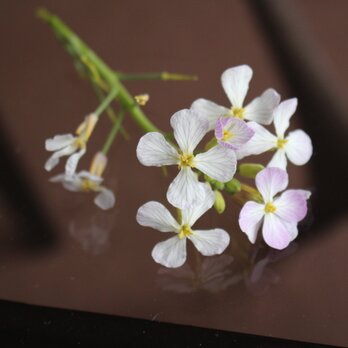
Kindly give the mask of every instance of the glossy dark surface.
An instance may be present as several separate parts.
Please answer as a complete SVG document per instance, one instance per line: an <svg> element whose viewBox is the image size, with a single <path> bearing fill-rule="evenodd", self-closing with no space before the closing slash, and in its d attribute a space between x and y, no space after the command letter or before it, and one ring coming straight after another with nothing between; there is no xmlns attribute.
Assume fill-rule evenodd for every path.
<svg viewBox="0 0 348 348"><path fill-rule="evenodd" d="M348 58L346 13L348 9L346 1L307 1L283 1L298 20L295 25L310 40L309 53L314 52L313 65L324 66L323 75L330 77L331 90L337 91L337 99L330 98L331 121L319 112L315 123L311 110L321 101L309 97L289 79L290 66L283 65L272 45L272 38L262 26L257 8L245 1L183 1L169 2L109 1L102 5L96 1L24 2L2 1L0 15L0 36L2 51L0 58L0 148L4 164L1 175L0 220L0 298L34 304L104 313L313 342L347 346L348 278L346 273L348 229L346 182L346 145L331 134L346 134L347 119L336 118L346 107L348 72L346 62ZM169 130L169 117L179 109L187 107L198 97L205 97L223 104L227 102L219 81L221 73L225 68L244 63L251 65L254 71L249 100L269 87L275 88L284 99L298 95L300 105L292 126L304 128L313 138L315 152L312 161L305 167L289 167L290 187L311 189L313 193L310 213L301 226L300 238L283 252L272 251L261 245L251 246L239 230L237 223L239 208L228 200L228 212L220 217L212 210L200 223L200 228L221 227L231 232L231 245L222 256L203 258L190 247L188 261L181 269L168 270L154 263L150 255L153 245L164 237L161 233L138 226L135 220L136 209L149 199L164 202L168 181L157 168L143 168L135 158L135 148L141 133L131 120L126 120L126 128L133 135L129 143L118 139L110 153L105 182L117 195L117 206L109 212L98 211L91 195L70 193L47 181L50 176L42 167L48 155L44 149L44 141L55 134L71 132L97 104L89 83L79 79L70 60L47 27L33 17L37 5L44 5L70 25L108 64L120 71L137 72L162 70L197 74L201 78L196 82L131 82L127 84L132 94L149 93L152 98L144 110L162 129ZM88 153L79 164L86 169L93 154L103 143L109 124L105 118L98 127L89 146ZM54 173L64 170L61 165ZM337 165L341 170L331 171Z"/></svg>

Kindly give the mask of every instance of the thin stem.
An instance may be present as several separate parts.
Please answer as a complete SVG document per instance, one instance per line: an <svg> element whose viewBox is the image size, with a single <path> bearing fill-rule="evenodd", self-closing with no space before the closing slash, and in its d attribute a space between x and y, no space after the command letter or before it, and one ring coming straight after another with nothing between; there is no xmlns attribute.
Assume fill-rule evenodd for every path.
<svg viewBox="0 0 348 348"><path fill-rule="evenodd" d="M114 87L101 103L95 111L94 113L99 117L100 117L101 113L105 111L104 110L108 108L110 104L115 98L118 93L117 89L115 88Z"/></svg>
<svg viewBox="0 0 348 348"><path fill-rule="evenodd" d="M101 152L105 155L107 155L108 152L120 129L124 118L125 112L122 110L119 115L110 132L105 142Z"/></svg>
<svg viewBox="0 0 348 348"><path fill-rule="evenodd" d="M118 72L116 72L116 73L121 81L128 80L152 80L173 81L194 81L198 79L198 77L194 75L177 74L165 72L161 72L139 73L133 73L129 74Z"/></svg>

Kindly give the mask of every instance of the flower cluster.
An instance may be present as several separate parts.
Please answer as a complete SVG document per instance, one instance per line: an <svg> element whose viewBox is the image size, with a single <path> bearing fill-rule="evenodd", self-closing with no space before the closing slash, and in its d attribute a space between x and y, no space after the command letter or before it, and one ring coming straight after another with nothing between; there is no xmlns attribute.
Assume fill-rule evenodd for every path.
<svg viewBox="0 0 348 348"><path fill-rule="evenodd" d="M137 148L137 158L143 165L159 167L173 165L177 166L179 172L169 186L167 192L167 201L179 211L177 221L164 206L157 202L149 202L140 207L137 214L137 220L140 225L151 227L162 232L176 232L175 236L155 246L151 254L155 261L167 267L179 267L186 261L186 239L190 239L198 251L204 255L214 255L222 253L231 241L226 231L218 228L207 230L193 230L192 227L198 218L211 208L218 199L224 201L221 191L225 190L235 201L242 205L239 220L240 227L251 243L255 243L261 224L263 239L268 245L276 249L284 249L298 234L297 224L307 215L307 202L311 192L303 190L284 190L288 187L287 159L295 165L302 165L308 162L312 154L312 145L309 136L302 130L291 131L286 137L285 132L289 127L290 119L297 109L297 99L291 99L280 102L280 96L274 89L268 89L244 107L244 102L253 72L249 66L244 65L227 69L221 76L222 86L230 102L230 107L224 107L205 99L199 99L193 102L190 109L185 109L177 112L170 119L176 145L158 132L149 132L140 139ZM256 164L247 176L255 179L256 188L241 183L235 177L238 167L237 161L251 155L257 155L269 151L275 153L266 168ZM209 133L212 138L202 150L196 150L199 144ZM264 127L274 123L276 134L275 136ZM284 191L280 196L276 196L280 191ZM224 209L217 210L221 213Z"/></svg>

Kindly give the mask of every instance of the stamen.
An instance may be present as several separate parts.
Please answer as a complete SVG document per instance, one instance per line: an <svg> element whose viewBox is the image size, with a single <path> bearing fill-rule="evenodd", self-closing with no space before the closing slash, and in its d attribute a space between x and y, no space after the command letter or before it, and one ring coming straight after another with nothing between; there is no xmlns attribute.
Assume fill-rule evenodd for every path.
<svg viewBox="0 0 348 348"><path fill-rule="evenodd" d="M82 181L81 186L81 190L86 192L93 191L95 190L98 185L93 181L86 179Z"/></svg>
<svg viewBox="0 0 348 348"><path fill-rule="evenodd" d="M277 209L275 205L273 203L269 202L265 205L264 211L267 213L274 213Z"/></svg>
<svg viewBox="0 0 348 348"><path fill-rule="evenodd" d="M285 139L278 138L277 143L277 148L282 149L283 149L288 141L289 140Z"/></svg>
<svg viewBox="0 0 348 348"><path fill-rule="evenodd" d="M193 233L189 225L185 224L186 225L181 226L181 228L179 232L178 237L180 239L182 239L193 234Z"/></svg>
<svg viewBox="0 0 348 348"><path fill-rule="evenodd" d="M180 159L179 168L184 167L189 167L193 168L195 166L193 165L194 155L192 154L186 154L184 153L180 155Z"/></svg>
<svg viewBox="0 0 348 348"><path fill-rule="evenodd" d="M233 137L233 133L227 130L225 130L224 129L223 134L222 140L225 141L226 141L232 138Z"/></svg>
<svg viewBox="0 0 348 348"><path fill-rule="evenodd" d="M244 108L232 107L231 110L232 115L237 118L243 120L244 118L244 110L245 112Z"/></svg>

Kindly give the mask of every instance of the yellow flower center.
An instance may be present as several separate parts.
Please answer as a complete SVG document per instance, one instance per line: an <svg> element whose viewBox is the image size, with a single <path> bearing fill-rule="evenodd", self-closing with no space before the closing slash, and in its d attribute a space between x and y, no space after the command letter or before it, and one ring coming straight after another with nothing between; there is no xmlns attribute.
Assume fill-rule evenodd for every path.
<svg viewBox="0 0 348 348"><path fill-rule="evenodd" d="M231 110L231 114L235 117L242 120L244 119L244 110L245 112L244 108L234 107L232 107Z"/></svg>
<svg viewBox="0 0 348 348"><path fill-rule="evenodd" d="M269 202L265 205L264 211L267 213L274 213L277 209L275 205L273 203Z"/></svg>
<svg viewBox="0 0 348 348"><path fill-rule="evenodd" d="M184 153L180 155L180 159L179 168L184 167L194 167L193 163L194 157L194 155L192 154L186 154Z"/></svg>
<svg viewBox="0 0 348 348"><path fill-rule="evenodd" d="M188 236L192 235L193 233L189 225L185 224L181 227L181 228L179 232L178 237L180 239L186 238Z"/></svg>
<svg viewBox="0 0 348 348"><path fill-rule="evenodd" d="M282 149L283 149L288 141L287 139L283 139L279 138L277 141L277 148Z"/></svg>
<svg viewBox="0 0 348 348"><path fill-rule="evenodd" d="M233 137L233 133L227 130L225 130L224 129L223 134L222 140L225 141L226 141L232 138Z"/></svg>
<svg viewBox="0 0 348 348"><path fill-rule="evenodd" d="M81 190L86 192L93 191L97 188L98 184L97 184L93 181L86 179L84 179L81 184Z"/></svg>

